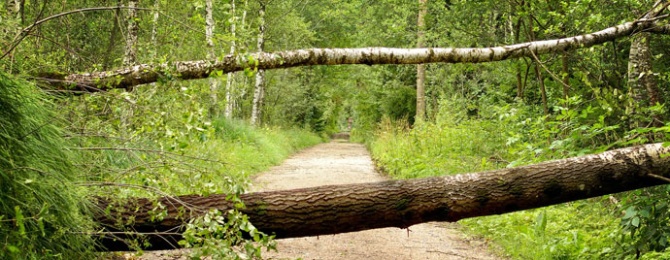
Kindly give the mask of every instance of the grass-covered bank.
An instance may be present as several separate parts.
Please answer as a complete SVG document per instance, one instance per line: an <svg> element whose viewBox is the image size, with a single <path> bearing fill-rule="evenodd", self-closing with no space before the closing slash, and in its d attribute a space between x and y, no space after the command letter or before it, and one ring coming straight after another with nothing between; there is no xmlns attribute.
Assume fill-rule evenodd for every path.
<svg viewBox="0 0 670 260"><path fill-rule="evenodd" d="M219 118L211 121L196 107L188 107L189 100L173 100L169 103L156 102L149 97L144 104L127 102L126 98L147 93L114 92L84 96L49 96L30 83L0 73L0 198L0 259L86 259L102 255L93 252L97 236L104 235L92 220L90 214L96 210L89 201L92 195L114 197L225 193L233 195L243 191L249 176L279 163L295 152L324 141L322 137L308 130L289 127L253 127L244 121ZM265 236L246 244L242 241L241 232L251 227L245 217L233 214L229 219L214 217L208 222L193 222L188 225L189 235L187 245L204 247L193 251L195 256L207 254L226 259L242 258L260 253L261 246L271 245ZM244 252L232 250L233 246L244 244ZM164 109L161 104L183 109ZM180 101L185 102L184 106L177 105Z"/></svg>
<svg viewBox="0 0 670 260"><path fill-rule="evenodd" d="M77 167L71 164L76 155L63 148L67 143L62 137L62 130L55 126L58 122L53 105L41 91L27 82L17 80L0 72L0 241L0 259L83 259L91 256L92 239L83 233L93 230L94 226L90 218L85 196L85 189L74 184L78 177Z"/></svg>
<svg viewBox="0 0 670 260"><path fill-rule="evenodd" d="M411 130L404 121L394 122L383 120L368 144L377 166L394 178L404 179L456 174L480 171L516 165L521 165L571 155L570 148L561 148L557 143L550 149L540 147L548 140L539 132L548 133L543 123L525 120L520 125L502 117L490 117L486 120L478 118L459 118L415 125ZM593 259L634 257L627 250L631 241L626 233L622 231L621 220L623 208L607 196L605 197L500 215L474 218L460 221L473 236L480 236L492 242L500 254L515 259ZM520 139L518 133L527 135L538 134L537 142L533 142L533 137ZM597 129L592 132L607 132Z"/></svg>

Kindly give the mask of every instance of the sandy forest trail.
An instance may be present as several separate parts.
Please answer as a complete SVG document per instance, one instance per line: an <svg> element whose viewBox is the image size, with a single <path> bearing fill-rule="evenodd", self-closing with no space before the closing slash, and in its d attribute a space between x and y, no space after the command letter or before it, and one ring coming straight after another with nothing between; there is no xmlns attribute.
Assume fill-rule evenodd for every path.
<svg viewBox="0 0 670 260"><path fill-rule="evenodd" d="M488 251L484 242L465 239L457 223L425 223L411 227L408 229L388 228L316 237L285 239L278 240L277 252L264 252L265 259L384 259L500 259ZM252 191L262 191L279 190L337 184L357 183L381 181L386 179L376 172L369 154L363 145L337 140L307 149L287 159L284 163L256 176L253 180Z"/></svg>

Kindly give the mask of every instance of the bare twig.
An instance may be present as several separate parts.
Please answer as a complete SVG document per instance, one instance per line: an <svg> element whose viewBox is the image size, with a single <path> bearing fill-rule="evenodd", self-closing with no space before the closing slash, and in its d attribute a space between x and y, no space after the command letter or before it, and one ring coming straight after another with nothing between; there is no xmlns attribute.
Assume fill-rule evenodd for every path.
<svg viewBox="0 0 670 260"><path fill-rule="evenodd" d="M50 16L40 20L36 21L31 25L21 30L21 32L17 36L10 47L0 58L0 60L10 54L16 47L21 42L28 36L32 29L41 24L50 20L77 13L110 10L123 9L151 10L153 9L145 8L133 8L121 6L117 6L113 7L95 7L78 9L57 14Z"/></svg>

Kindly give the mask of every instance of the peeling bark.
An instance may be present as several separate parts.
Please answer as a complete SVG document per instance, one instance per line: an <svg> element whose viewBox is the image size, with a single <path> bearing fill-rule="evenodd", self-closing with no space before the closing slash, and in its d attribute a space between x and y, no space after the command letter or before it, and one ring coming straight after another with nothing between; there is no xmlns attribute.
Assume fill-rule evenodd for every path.
<svg viewBox="0 0 670 260"><path fill-rule="evenodd" d="M97 91L115 88L121 88L155 82L162 77L185 79L199 79L208 77L211 72L221 69L224 73L243 70L247 68L263 70L318 65L367 64L409 64L432 63L475 63L496 61L538 55L588 47L621 38L655 26L655 22L646 19L622 24L589 34L559 39L538 41L488 48L431 48L411 49L389 48L317 49L307 49L269 53L260 52L247 55L229 55L218 61L207 60L170 62L158 64L145 64L109 71L75 74L41 79L47 84L63 89L79 89L91 91Z"/></svg>
<svg viewBox="0 0 670 260"><path fill-rule="evenodd" d="M280 238L300 237L333 234L388 227L406 228L419 223L434 221L455 221L466 218L504 213L546 206L663 184L668 184L661 178L670 176L670 147L663 147L660 143L609 151L599 154L552 161L527 166L477 173L419 179L386 181L374 183L324 186L291 190L251 193L239 195L246 206L242 211L259 230ZM96 220L111 231L119 223L125 223L125 228L147 233L147 237L151 243L149 250L173 248L179 238L182 223L214 207L226 213L231 207L224 194L207 196L187 195L174 198L161 198L157 201L166 206L167 216L161 220L153 220L151 212L156 205L154 201L142 198L132 199L115 204L98 198L96 202L102 209L109 209L110 215L98 214ZM129 250L124 244L112 239L103 239L102 243L106 250ZM184 210L181 205L188 205L191 210ZM170 231L173 235L159 234Z"/></svg>

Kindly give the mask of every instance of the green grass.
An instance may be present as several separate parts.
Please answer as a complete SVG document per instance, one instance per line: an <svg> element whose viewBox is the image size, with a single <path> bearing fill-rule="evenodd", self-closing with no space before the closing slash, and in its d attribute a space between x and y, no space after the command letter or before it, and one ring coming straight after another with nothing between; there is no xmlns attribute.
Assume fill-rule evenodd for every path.
<svg viewBox="0 0 670 260"><path fill-rule="evenodd" d="M582 201L500 215L475 218L460 221L471 235L481 237L493 243L499 254L516 259L601 259L615 256L622 251L617 245L621 240L618 211L606 201L602 202L596 199ZM492 120L467 119L457 123L425 123L409 129L404 122L383 121L375 133L372 141L368 144L377 166L394 178L406 179L467 173L505 167L508 163L520 159L506 151L515 150L507 146L506 132L514 132L514 127L500 121Z"/></svg>
<svg viewBox="0 0 670 260"><path fill-rule="evenodd" d="M0 241L0 259L76 259L88 257L93 240L82 234L93 230L93 225L86 212L87 207L83 189L72 184L76 177L76 169L71 163L73 154L64 149L66 143L60 130L54 126L57 122L51 106L37 88L28 83L12 79L0 72Z"/></svg>
<svg viewBox="0 0 670 260"><path fill-rule="evenodd" d="M105 174L100 181L111 181L127 184L148 186L170 194L203 194L240 192L246 185L250 176L278 164L295 152L324 141L321 137L309 131L296 128L255 128L242 121L237 120L219 119L214 121L210 127L200 132L182 137L179 143L185 143L181 147L159 153L135 153L130 155L125 151L113 151L114 156L104 156L108 151L86 151L103 160L102 165L107 165L125 173L121 175L112 172ZM132 188L117 189L120 196L155 196L158 194ZM160 146L152 148L160 152ZM101 192L108 192L106 187Z"/></svg>

